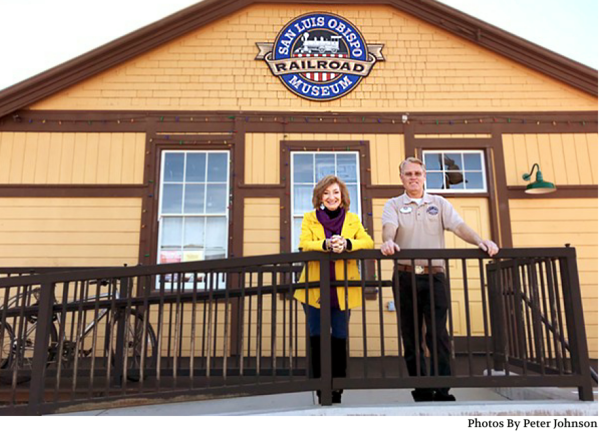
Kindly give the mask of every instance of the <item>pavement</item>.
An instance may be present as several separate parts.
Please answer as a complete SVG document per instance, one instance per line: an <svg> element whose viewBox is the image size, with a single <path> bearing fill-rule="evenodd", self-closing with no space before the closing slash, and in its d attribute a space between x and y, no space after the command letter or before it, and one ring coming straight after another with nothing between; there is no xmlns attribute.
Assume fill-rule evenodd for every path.
<svg viewBox="0 0 600 433"><path fill-rule="evenodd" d="M478 389L456 389L451 392L457 397L457 402L414 403L409 390L345 390L342 404L326 407L316 404L314 392L307 392L260 396L244 397L118 408L61 414L57 416L408 416L444 416L448 415L469 416L491 416L495 415L526 416L598 416L597 388L593 389L596 401L592 402L579 402L576 389L570 388Z"/></svg>

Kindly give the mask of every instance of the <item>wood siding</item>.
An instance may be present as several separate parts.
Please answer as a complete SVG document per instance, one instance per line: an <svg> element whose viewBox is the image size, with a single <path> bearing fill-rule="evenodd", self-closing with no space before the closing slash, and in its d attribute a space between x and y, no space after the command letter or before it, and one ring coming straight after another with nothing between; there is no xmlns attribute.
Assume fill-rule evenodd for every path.
<svg viewBox="0 0 600 433"><path fill-rule="evenodd" d="M507 134L502 136L506 169L507 185L512 186L524 186L528 183L522 179L522 174L529 173L534 163L538 163L545 179L557 185L598 185L598 133L595 134Z"/></svg>
<svg viewBox="0 0 600 433"><path fill-rule="evenodd" d="M404 135L369 135L364 137L363 140L368 140L370 144L371 176L371 183L374 185L397 185L399 182L399 163L404 160L405 156Z"/></svg>
<svg viewBox="0 0 600 433"><path fill-rule="evenodd" d="M317 9L341 15L356 25L368 43L383 43L385 61L377 63L369 76L351 93L343 98L325 103L304 100L289 92L271 72L264 62L254 60L257 53L256 42L273 42L282 27L295 16L316 11L313 5L260 5L253 5L137 57L32 105L31 109L160 110L265 110L282 112L312 109L335 110L340 112L363 111L427 111L454 110L474 112L512 110L524 111L597 110L597 98L576 90L523 66L390 7L370 5L346 5L324 6Z"/></svg>
<svg viewBox="0 0 600 433"><path fill-rule="evenodd" d="M0 184L141 184L143 179L145 134L121 133L42 133L2 132L0 136Z"/></svg>
<svg viewBox="0 0 600 433"><path fill-rule="evenodd" d="M280 253L280 203L278 198L245 198L244 203L244 247L243 245L244 256L275 254Z"/></svg>
<svg viewBox="0 0 600 433"><path fill-rule="evenodd" d="M141 213L141 200L133 198L0 198L0 263L5 267L38 266L109 266L136 265L138 261Z"/></svg>
<svg viewBox="0 0 600 433"><path fill-rule="evenodd" d="M576 248L578 268L580 282L589 352L591 358L598 358L598 224L597 216L598 212L598 199L552 199L521 200L509 200L514 247L561 247L567 243Z"/></svg>
<svg viewBox="0 0 600 433"><path fill-rule="evenodd" d="M278 134L245 134L245 178L244 180L246 184L280 184L280 141L282 137Z"/></svg>

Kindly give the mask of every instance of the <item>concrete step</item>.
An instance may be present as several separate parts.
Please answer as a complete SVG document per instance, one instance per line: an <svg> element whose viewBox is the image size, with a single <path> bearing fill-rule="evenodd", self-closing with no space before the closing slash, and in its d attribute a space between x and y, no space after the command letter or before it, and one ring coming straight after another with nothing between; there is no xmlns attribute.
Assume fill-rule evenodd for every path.
<svg viewBox="0 0 600 433"><path fill-rule="evenodd" d="M534 393L520 392L523 399L512 400L499 390L487 389L456 389L451 392L457 397L457 402L448 402L414 403L409 390L348 390L344 392L342 404L326 407L317 405L314 393L308 392L262 396L242 397L237 398L142 406L70 413L65 415L90 416L251 416L349 416L366 415L389 416L443 416L447 415L478 416L508 415L521 416L529 415L552 416L598 416L598 402L582 402L577 399L576 389L545 389L541 398L538 390Z"/></svg>

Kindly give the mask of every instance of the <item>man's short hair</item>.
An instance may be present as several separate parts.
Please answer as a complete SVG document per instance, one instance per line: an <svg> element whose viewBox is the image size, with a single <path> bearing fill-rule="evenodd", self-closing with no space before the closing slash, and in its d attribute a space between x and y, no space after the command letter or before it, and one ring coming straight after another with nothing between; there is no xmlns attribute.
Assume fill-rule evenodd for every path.
<svg viewBox="0 0 600 433"><path fill-rule="evenodd" d="M425 165L421 159L414 157L409 157L402 161L399 167L401 173L403 172L403 168L406 164L411 163L417 164L421 166L423 169L423 171L427 171Z"/></svg>

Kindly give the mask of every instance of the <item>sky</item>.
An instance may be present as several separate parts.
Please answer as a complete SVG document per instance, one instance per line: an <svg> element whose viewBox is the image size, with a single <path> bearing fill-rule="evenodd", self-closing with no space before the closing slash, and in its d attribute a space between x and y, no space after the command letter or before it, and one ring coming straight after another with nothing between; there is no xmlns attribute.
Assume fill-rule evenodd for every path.
<svg viewBox="0 0 600 433"><path fill-rule="evenodd" d="M0 69L0 90L38 74L189 6L196 4L199 0L104 0L100 1L64 0L0 0L0 37L2 41ZM441 0L441 2L553 51L591 67L598 69L598 0Z"/></svg>

